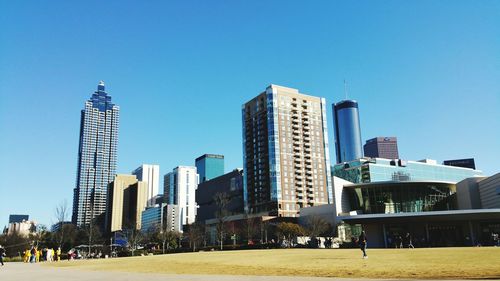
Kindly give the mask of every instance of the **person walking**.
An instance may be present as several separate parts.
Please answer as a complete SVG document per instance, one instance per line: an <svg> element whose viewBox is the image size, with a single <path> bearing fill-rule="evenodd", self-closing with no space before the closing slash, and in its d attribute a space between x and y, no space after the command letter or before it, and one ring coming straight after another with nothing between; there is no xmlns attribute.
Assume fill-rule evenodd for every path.
<svg viewBox="0 0 500 281"><path fill-rule="evenodd" d="M411 248L413 249L414 247L412 243L412 237L409 232L408 234L407 232L406 237L406 239L407 245L409 249Z"/></svg>
<svg viewBox="0 0 500 281"><path fill-rule="evenodd" d="M36 249L36 263L39 263L40 261L41 249L38 249L38 246Z"/></svg>
<svg viewBox="0 0 500 281"><path fill-rule="evenodd" d="M369 258L368 257L366 253L367 243L367 239L365 231L363 230L359 236L358 241L359 246L360 248L363 253L363 259Z"/></svg>
<svg viewBox="0 0 500 281"><path fill-rule="evenodd" d="M32 246L30 250L30 263L35 263L36 259L36 250L34 246Z"/></svg>
<svg viewBox="0 0 500 281"><path fill-rule="evenodd" d="M4 265L3 259L6 254L5 255L5 250L0 244L0 262L1 266L5 266Z"/></svg>
<svg viewBox="0 0 500 281"><path fill-rule="evenodd" d="M29 255L30 253L29 249L26 249L24 252L24 263L28 263L29 261L29 257L30 259Z"/></svg>
<svg viewBox="0 0 500 281"><path fill-rule="evenodd" d="M56 256L57 255L56 261L60 261L61 259L61 249L59 246L56 252Z"/></svg>

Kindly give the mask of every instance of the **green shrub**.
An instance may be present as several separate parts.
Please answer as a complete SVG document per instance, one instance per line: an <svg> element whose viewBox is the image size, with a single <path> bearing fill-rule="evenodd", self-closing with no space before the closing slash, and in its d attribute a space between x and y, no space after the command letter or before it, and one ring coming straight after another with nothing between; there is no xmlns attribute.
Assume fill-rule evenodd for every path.
<svg viewBox="0 0 500 281"><path fill-rule="evenodd" d="M6 262L21 262L24 260L21 257L17 256L15 257L5 257L4 260Z"/></svg>

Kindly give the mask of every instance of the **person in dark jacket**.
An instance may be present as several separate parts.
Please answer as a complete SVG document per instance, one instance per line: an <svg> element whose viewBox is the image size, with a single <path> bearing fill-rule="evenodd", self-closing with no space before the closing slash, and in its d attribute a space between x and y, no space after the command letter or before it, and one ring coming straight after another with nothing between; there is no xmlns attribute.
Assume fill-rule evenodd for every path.
<svg viewBox="0 0 500 281"><path fill-rule="evenodd" d="M0 263L3 267L4 265L3 259L5 255L5 250L0 244Z"/></svg>
<svg viewBox="0 0 500 281"><path fill-rule="evenodd" d="M367 240L365 231L362 231L360 235L359 236L358 240L358 244L360 248L363 253L363 259L369 258L368 257L366 253L367 244Z"/></svg>

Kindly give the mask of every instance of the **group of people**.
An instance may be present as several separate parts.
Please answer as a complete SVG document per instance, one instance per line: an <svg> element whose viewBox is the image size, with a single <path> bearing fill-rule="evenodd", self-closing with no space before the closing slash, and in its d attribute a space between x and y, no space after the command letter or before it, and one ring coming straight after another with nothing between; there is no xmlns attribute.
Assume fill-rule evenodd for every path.
<svg viewBox="0 0 500 281"><path fill-rule="evenodd" d="M413 239L411 234L410 233L406 233L406 234L403 238L401 235L397 234L392 237L394 238L388 237L388 245L391 246L394 242L394 247L397 248L415 248L413 244Z"/></svg>
<svg viewBox="0 0 500 281"><path fill-rule="evenodd" d="M412 240L412 237L410 233L407 233L404 237L404 238L399 235L395 235L394 239L395 239L394 243L396 248L404 248L402 247L414 248ZM365 231L363 230L359 236L357 240L357 243L361 250L363 259L369 258L368 257L366 252L367 246L367 237Z"/></svg>
<svg viewBox="0 0 500 281"><path fill-rule="evenodd" d="M44 261L51 262L56 261L60 261L61 257L61 248L57 248L57 251L52 248L48 248L38 249L38 247L34 246L30 247L32 248L24 250L23 261L26 263L34 263Z"/></svg>

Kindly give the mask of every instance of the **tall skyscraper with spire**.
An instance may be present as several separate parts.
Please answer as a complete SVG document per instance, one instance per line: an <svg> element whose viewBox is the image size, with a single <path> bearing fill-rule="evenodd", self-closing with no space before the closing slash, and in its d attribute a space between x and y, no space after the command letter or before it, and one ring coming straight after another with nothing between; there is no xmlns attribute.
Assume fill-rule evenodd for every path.
<svg viewBox="0 0 500 281"><path fill-rule="evenodd" d="M106 208L107 186L109 182L113 181L116 171L117 148L119 119L119 106L112 103L111 98L106 92L104 82L100 81L97 87L97 91L93 93L90 99L86 101L85 107L81 112L80 132L76 186L74 190L72 222L78 226L89 224L92 220L105 213Z"/></svg>

